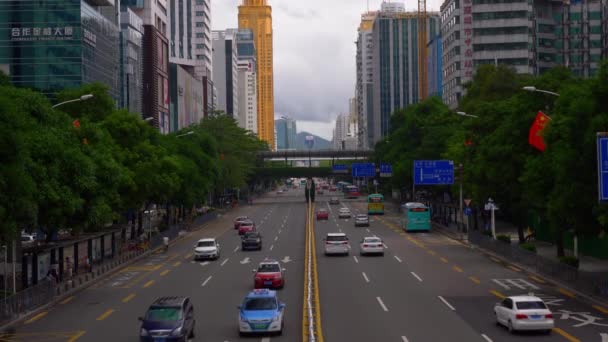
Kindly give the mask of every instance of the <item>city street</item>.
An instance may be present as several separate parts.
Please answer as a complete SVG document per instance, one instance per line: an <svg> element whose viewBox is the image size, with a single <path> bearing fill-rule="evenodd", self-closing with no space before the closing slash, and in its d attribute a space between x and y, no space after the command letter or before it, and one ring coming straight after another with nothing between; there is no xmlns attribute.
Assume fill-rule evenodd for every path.
<svg viewBox="0 0 608 342"><path fill-rule="evenodd" d="M399 218L396 212L387 211L386 216L370 216L370 227L354 227L353 219L337 219L337 209L345 205L354 213L367 211L364 200L343 201L338 205L328 205L328 199L336 192L316 197L315 209L326 208L330 213L328 221L314 221L319 282L322 329L325 341L521 341L608 341L608 314L578 300L573 294L481 253L435 232L424 234L405 234L398 227ZM305 233L306 209L302 190L291 189L282 194L268 194L251 205L236 209L172 245L167 253L157 253L130 266L17 326L15 335L0 340L23 341L134 341L138 339L139 325L138 319L156 297L184 295L193 299L196 322L196 341L298 341L302 340ZM266 256L281 261L286 271L286 285L279 293L279 298L286 303L285 330L282 336L239 337L237 326L237 307L253 285L253 270ZM509 334L506 328L495 325L493 306L502 296L530 293L544 298L554 314L557 328L549 335L534 333ZM233 218L245 214L254 219L263 237L263 251L240 251L240 239L232 224ZM202 237L217 237L221 246L221 257L216 261L194 262L192 255L194 243ZM345 232L349 237L351 248L350 256L325 256L323 238L327 232ZM359 242L363 236L380 236L385 244L385 256L359 256Z"/></svg>

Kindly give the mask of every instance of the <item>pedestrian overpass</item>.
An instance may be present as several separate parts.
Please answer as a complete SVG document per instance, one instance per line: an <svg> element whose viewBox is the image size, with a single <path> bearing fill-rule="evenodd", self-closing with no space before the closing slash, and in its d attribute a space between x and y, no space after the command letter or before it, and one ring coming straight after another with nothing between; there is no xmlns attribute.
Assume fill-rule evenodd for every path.
<svg viewBox="0 0 608 342"><path fill-rule="evenodd" d="M374 150L293 150L280 150L278 151L260 151L257 155L258 159L265 160L271 160L278 161L283 160L285 161L304 160L308 161L313 160L366 160L370 158Z"/></svg>

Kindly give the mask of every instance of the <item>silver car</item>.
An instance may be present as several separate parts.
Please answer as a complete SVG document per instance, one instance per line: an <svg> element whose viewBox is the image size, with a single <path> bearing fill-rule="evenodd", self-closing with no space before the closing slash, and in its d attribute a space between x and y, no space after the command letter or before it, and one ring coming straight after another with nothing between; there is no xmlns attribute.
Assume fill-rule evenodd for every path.
<svg viewBox="0 0 608 342"><path fill-rule="evenodd" d="M360 247L360 255L375 254L384 255L385 246L383 242L379 237L374 236L372 237L365 237L361 240Z"/></svg>
<svg viewBox="0 0 608 342"><path fill-rule="evenodd" d="M340 218L351 218L351 212L349 208L343 207L344 208L340 208L338 216Z"/></svg>
<svg viewBox="0 0 608 342"><path fill-rule="evenodd" d="M368 215L363 214L359 214L355 216L355 224L354 222L355 227L360 226L369 226L369 219Z"/></svg>
<svg viewBox="0 0 608 342"><path fill-rule="evenodd" d="M327 235L324 239L325 245L325 255L335 254L348 255L350 250L350 246L348 238L345 233L327 233Z"/></svg>

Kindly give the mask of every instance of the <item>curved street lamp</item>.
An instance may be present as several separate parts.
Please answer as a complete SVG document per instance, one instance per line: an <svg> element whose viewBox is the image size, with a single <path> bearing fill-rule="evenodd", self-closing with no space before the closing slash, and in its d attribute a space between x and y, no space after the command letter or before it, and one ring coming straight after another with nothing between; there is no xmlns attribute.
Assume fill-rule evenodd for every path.
<svg viewBox="0 0 608 342"><path fill-rule="evenodd" d="M457 115L464 116L468 117L479 118L479 116L467 114L467 113L460 111L456 112Z"/></svg>
<svg viewBox="0 0 608 342"><path fill-rule="evenodd" d="M557 93L545 90L539 89L538 89L534 86L525 86L521 89L531 92L538 92L547 94L558 97L561 96Z"/></svg>
<svg viewBox="0 0 608 342"><path fill-rule="evenodd" d="M90 99L94 97L94 95L92 94L85 94L76 99L65 101L52 106L52 108L55 108L62 105L69 103L81 101L85 101Z"/></svg>
<svg viewBox="0 0 608 342"><path fill-rule="evenodd" d="M176 138L178 138L191 135L195 133L194 131L190 131L188 132L187 132L183 134L177 135Z"/></svg>

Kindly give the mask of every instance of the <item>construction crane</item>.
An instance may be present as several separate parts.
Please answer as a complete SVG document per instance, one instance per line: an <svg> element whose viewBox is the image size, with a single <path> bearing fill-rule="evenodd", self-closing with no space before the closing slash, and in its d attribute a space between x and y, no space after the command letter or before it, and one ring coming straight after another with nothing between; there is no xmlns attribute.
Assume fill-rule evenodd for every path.
<svg viewBox="0 0 608 342"><path fill-rule="evenodd" d="M418 0L418 65L418 84L419 102L428 97L428 89L427 54L427 48L426 44L427 40L427 28L426 21L427 17L426 4L426 0Z"/></svg>

